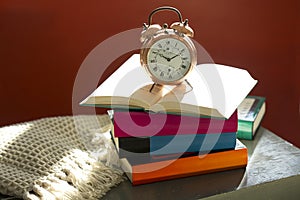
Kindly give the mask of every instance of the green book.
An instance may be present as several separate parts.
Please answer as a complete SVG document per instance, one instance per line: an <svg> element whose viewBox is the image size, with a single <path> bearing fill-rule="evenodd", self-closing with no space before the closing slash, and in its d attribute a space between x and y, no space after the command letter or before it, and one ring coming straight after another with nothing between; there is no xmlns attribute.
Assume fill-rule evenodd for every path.
<svg viewBox="0 0 300 200"><path fill-rule="evenodd" d="M252 140L263 118L266 111L266 104L265 97L255 96L247 96L238 107L238 129L237 136L239 139L243 139Z"/></svg>

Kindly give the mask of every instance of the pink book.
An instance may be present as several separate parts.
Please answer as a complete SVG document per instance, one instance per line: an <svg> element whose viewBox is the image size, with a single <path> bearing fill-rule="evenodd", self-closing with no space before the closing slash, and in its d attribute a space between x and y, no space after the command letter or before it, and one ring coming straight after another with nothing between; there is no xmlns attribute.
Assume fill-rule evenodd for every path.
<svg viewBox="0 0 300 200"><path fill-rule="evenodd" d="M238 120L236 110L229 119L221 118L199 117L176 115L171 114L155 113L144 112L134 111L114 111L113 117L114 131L114 137L144 137L157 136L192 134L203 134L218 133L233 132L237 132L237 128Z"/></svg>

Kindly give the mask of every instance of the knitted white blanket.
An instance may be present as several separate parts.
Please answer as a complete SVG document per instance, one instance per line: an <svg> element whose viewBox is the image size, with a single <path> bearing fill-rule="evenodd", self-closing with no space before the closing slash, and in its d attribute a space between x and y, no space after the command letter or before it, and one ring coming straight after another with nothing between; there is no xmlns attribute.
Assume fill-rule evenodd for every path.
<svg viewBox="0 0 300 200"><path fill-rule="evenodd" d="M104 140L102 136L110 127L110 121L107 115L101 115L99 116L71 116L46 118L4 127L0 128L0 193L26 199L99 199L112 187L119 183L123 180L122 172L116 168L112 167L114 154L110 139ZM99 160L93 155L98 156Z"/></svg>

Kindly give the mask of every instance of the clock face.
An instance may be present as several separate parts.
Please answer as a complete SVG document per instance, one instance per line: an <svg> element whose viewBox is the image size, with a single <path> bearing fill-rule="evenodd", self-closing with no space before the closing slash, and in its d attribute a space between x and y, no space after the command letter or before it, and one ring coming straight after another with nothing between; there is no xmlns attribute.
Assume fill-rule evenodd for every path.
<svg viewBox="0 0 300 200"><path fill-rule="evenodd" d="M191 55L189 50L187 46L181 41L174 38L164 38L155 42L150 48L147 55L147 65L149 72L159 80L166 82L170 82L179 80L183 78L189 71L191 66Z"/></svg>

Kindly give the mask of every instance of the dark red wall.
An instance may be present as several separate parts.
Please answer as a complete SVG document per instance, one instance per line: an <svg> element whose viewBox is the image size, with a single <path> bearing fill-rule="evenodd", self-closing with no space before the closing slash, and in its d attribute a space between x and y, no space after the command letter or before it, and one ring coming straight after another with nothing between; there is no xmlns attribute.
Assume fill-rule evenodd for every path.
<svg viewBox="0 0 300 200"><path fill-rule="evenodd" d="M98 44L110 37L123 31L141 27L142 23L146 21L149 13L158 6L169 5L176 7L182 12L184 18L189 18L190 24L195 30L195 38L209 53L215 62L247 69L260 82L250 94L266 96L267 100L267 113L262 125L300 147L299 86L300 65L299 50L299 3L295 0L285 1L263 0L209 0L187 1L178 0L168 1L148 1L144 0L126 1L70 1L19 1L12 0L0 2L0 64L1 68L0 81L0 126L47 116L72 115L72 91L77 72L85 58ZM112 63L101 79L100 83L124 60L128 57L124 56ZM167 21L176 20L176 15L160 13L156 20L163 19ZM82 98L94 89L90 88L79 92ZM89 113L89 108L81 108L79 113ZM115 50L108 48L108 52Z"/></svg>

